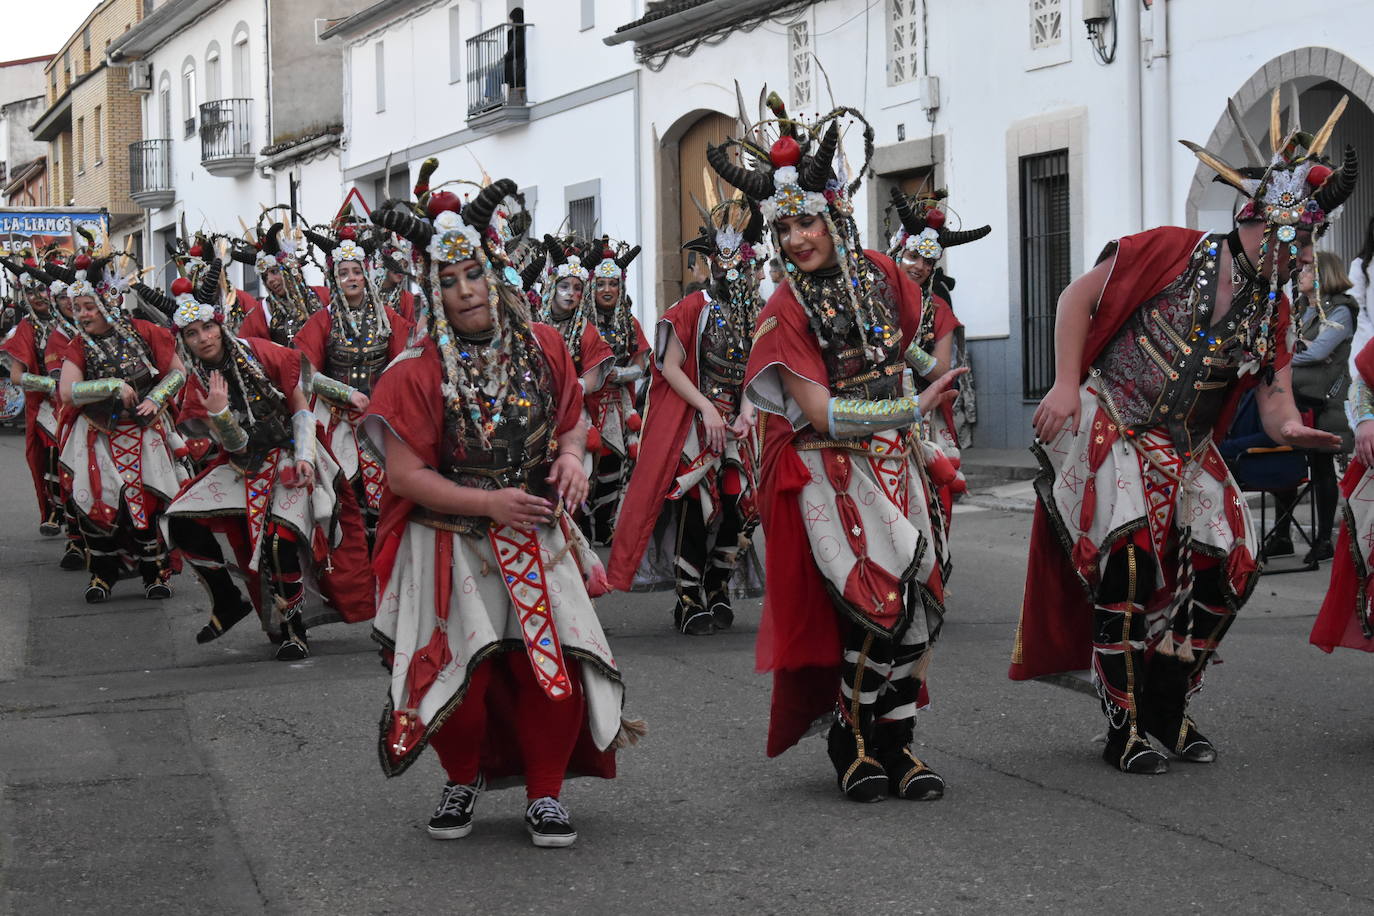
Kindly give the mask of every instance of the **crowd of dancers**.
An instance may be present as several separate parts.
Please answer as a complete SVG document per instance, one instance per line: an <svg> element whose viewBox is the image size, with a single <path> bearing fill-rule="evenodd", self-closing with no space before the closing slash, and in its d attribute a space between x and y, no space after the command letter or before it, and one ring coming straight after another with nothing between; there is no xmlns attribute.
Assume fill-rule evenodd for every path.
<svg viewBox="0 0 1374 916"><path fill-rule="evenodd" d="M913 752L914 728L953 570L948 539L972 390L941 255L992 230L958 229L945 192L890 195L896 230L885 254L864 248L851 205L872 157L873 129L846 106L812 119L790 115L775 95L761 94L757 120L740 111L737 137L711 148L699 235L685 245L705 266L696 289L666 310L649 338L634 315L625 277L640 248L606 236L534 235L514 180L434 181L437 161L422 164L412 195L310 224L289 206L266 208L246 236L185 232L172 253L178 277L164 290L134 258L85 236L72 250L27 251L7 261L24 316L2 346L14 381L26 391L27 451L44 535L62 538L61 568L86 573L84 600L99 604L137 580L150 600L170 597L174 574L190 566L208 597L201 644L256 616L281 661L307 659L315 626L369 620L391 678L378 740L383 771L398 775L432 744L448 777L427 829L440 840L467 836L483 788L523 779L528 829L536 846L568 846L578 837L559 795L567 775L615 776L615 753L646 733L623 709L624 685L592 600L612 589L673 589L672 626L703 637L733 626L733 597L763 589L757 665L774 677L766 753L773 757L822 728L841 792L856 801L941 798L945 780ZM1242 390L1255 389L1265 428L1277 442L1326 449L1335 437L1303 425L1291 395L1288 284L1358 177L1353 150L1333 165L1324 154L1336 116L1315 134L1273 123L1270 152L1239 168L1193 147L1245 199L1229 235L1165 227L1125 238L1061 297L1055 385L1035 415L1040 491L1012 677L1090 669L1110 726L1104 760L1125 773L1164 773L1171 758L1206 764L1217 752L1186 712L1217 646L1253 587L1260 560L1250 512L1213 444ZM1369 605L1374 514L1352 501L1330 592L1317 625L1326 644L1374 648ZM1364 352L1351 421L1373 445L1374 351ZM253 266L265 291L260 301L229 282L230 261ZM771 250L785 276L764 303L758 281ZM1346 492L1363 485L1369 447L1351 468Z"/></svg>

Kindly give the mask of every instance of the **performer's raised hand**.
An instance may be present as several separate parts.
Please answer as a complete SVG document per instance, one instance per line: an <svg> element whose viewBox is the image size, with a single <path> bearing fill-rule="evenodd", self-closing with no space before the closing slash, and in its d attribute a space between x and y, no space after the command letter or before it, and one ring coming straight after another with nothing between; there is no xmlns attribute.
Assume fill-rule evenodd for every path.
<svg viewBox="0 0 1374 916"><path fill-rule="evenodd" d="M1357 426L1355 433L1355 454L1358 460L1367 468L1374 467L1374 421L1365 421Z"/></svg>
<svg viewBox="0 0 1374 916"><path fill-rule="evenodd" d="M718 410L714 405L708 403L701 414L705 435L705 446L709 451L718 454L724 451L726 436L726 425Z"/></svg>
<svg viewBox="0 0 1374 916"><path fill-rule="evenodd" d="M926 416L952 402L958 395L958 390L954 387L954 383L957 378L969 371L968 367L961 367L947 371L936 379L923 391L918 395L918 403L922 415Z"/></svg>
<svg viewBox="0 0 1374 916"><path fill-rule="evenodd" d="M552 465L546 481L551 484L567 506L572 507L580 506L586 499L590 488L581 457L570 452L560 454Z"/></svg>
<svg viewBox="0 0 1374 916"><path fill-rule="evenodd" d="M1081 404L1079 388L1075 385L1056 382L1037 407L1033 417L1033 425L1037 439L1046 443L1052 440L1066 424L1075 429L1079 423Z"/></svg>
<svg viewBox="0 0 1374 916"><path fill-rule="evenodd" d="M208 392L204 400L205 409L212 414L222 413L229 405L227 382L222 373L218 370L210 372Z"/></svg>
<svg viewBox="0 0 1374 916"><path fill-rule="evenodd" d="M1331 451L1338 451L1341 446L1341 438L1337 435L1309 427L1296 420L1291 420L1284 423L1281 429L1280 442L1296 448Z"/></svg>
<svg viewBox="0 0 1374 916"><path fill-rule="evenodd" d="M547 524L552 521L554 504L547 500L517 488L505 488L499 490L486 492L486 509L483 514L500 524L527 530L537 524Z"/></svg>

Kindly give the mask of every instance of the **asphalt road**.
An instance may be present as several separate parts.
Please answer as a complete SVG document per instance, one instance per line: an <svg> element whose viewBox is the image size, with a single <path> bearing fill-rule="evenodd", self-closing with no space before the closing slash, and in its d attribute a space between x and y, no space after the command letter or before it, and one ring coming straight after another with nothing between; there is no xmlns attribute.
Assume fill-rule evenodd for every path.
<svg viewBox="0 0 1374 916"><path fill-rule="evenodd" d="M1107 769L1092 738L1103 730L1093 698L1043 684L1012 684L1005 675L1022 586L1029 515L972 506L957 515L949 618L931 675L934 706L919 720L919 752L949 780L944 801L856 806L840 797L820 739L811 739L774 761L763 755L769 684L752 670L758 602L745 603L732 633L694 640L673 633L668 595L616 595L598 605L629 686L627 710L649 720L650 737L621 756L618 780L570 782L564 794L582 839L570 850L534 850L522 829L523 792L511 789L481 796L475 832L464 841L436 843L423 830L444 778L431 754L398 779L383 778L374 747L386 680L364 626L323 628L312 633L313 659L290 665L270 661L267 642L248 622L210 646L195 645L203 598L193 577L181 576L171 602L146 602L128 582L102 607L82 603L83 575L57 570L58 542L38 539L20 437L0 432L0 913L909 913L1370 913L1374 906L1368 789L1374 769L1373 659L1352 651L1326 656L1305 641L1327 572L1266 578L1230 636L1194 711L1222 754L1212 767L1177 765L1167 777L1126 777Z"/></svg>

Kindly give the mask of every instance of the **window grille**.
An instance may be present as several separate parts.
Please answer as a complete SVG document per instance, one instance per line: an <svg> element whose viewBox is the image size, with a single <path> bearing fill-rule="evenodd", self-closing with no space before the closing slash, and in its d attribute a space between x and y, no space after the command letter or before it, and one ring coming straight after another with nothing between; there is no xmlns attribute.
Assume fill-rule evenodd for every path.
<svg viewBox="0 0 1374 916"><path fill-rule="evenodd" d="M1029 400L1042 398L1054 382L1054 326L1058 298L1071 279L1070 190L1067 149L1020 158L1020 161L1022 356L1024 397Z"/></svg>
<svg viewBox="0 0 1374 916"><path fill-rule="evenodd" d="M1059 43L1063 39L1062 29L1063 23L1062 0L1031 0L1031 33L1030 38L1032 50L1042 49Z"/></svg>
<svg viewBox="0 0 1374 916"><path fill-rule="evenodd" d="M920 13L917 0L888 0L888 84L894 86L912 81L919 75L918 62Z"/></svg>
<svg viewBox="0 0 1374 916"><path fill-rule="evenodd" d="M587 239L593 238L596 230L596 197L585 197L569 201L568 206L568 222L571 233L580 238Z"/></svg>
<svg viewBox="0 0 1374 916"><path fill-rule="evenodd" d="M788 27L789 66L791 101L793 109L799 112L812 106L813 92L813 78L811 48L811 39L808 21L802 20Z"/></svg>

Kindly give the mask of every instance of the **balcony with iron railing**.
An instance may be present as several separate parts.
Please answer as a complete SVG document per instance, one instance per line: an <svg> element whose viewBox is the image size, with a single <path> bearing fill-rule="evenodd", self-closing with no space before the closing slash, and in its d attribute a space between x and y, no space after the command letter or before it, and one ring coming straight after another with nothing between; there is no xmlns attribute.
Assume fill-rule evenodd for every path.
<svg viewBox="0 0 1374 916"><path fill-rule="evenodd" d="M205 103L199 106L200 116L201 162L207 171L216 176L233 176L245 174L251 170L256 159L252 141L251 98L230 98Z"/></svg>
<svg viewBox="0 0 1374 916"><path fill-rule="evenodd" d="M171 178L171 141L167 139L154 139L135 142L129 145L130 197L141 207L147 209L159 209L172 203L176 197Z"/></svg>
<svg viewBox="0 0 1374 916"><path fill-rule="evenodd" d="M526 93L526 31L531 24L506 22L485 31L466 41L468 72L468 127L494 131L529 122L529 104Z"/></svg>

